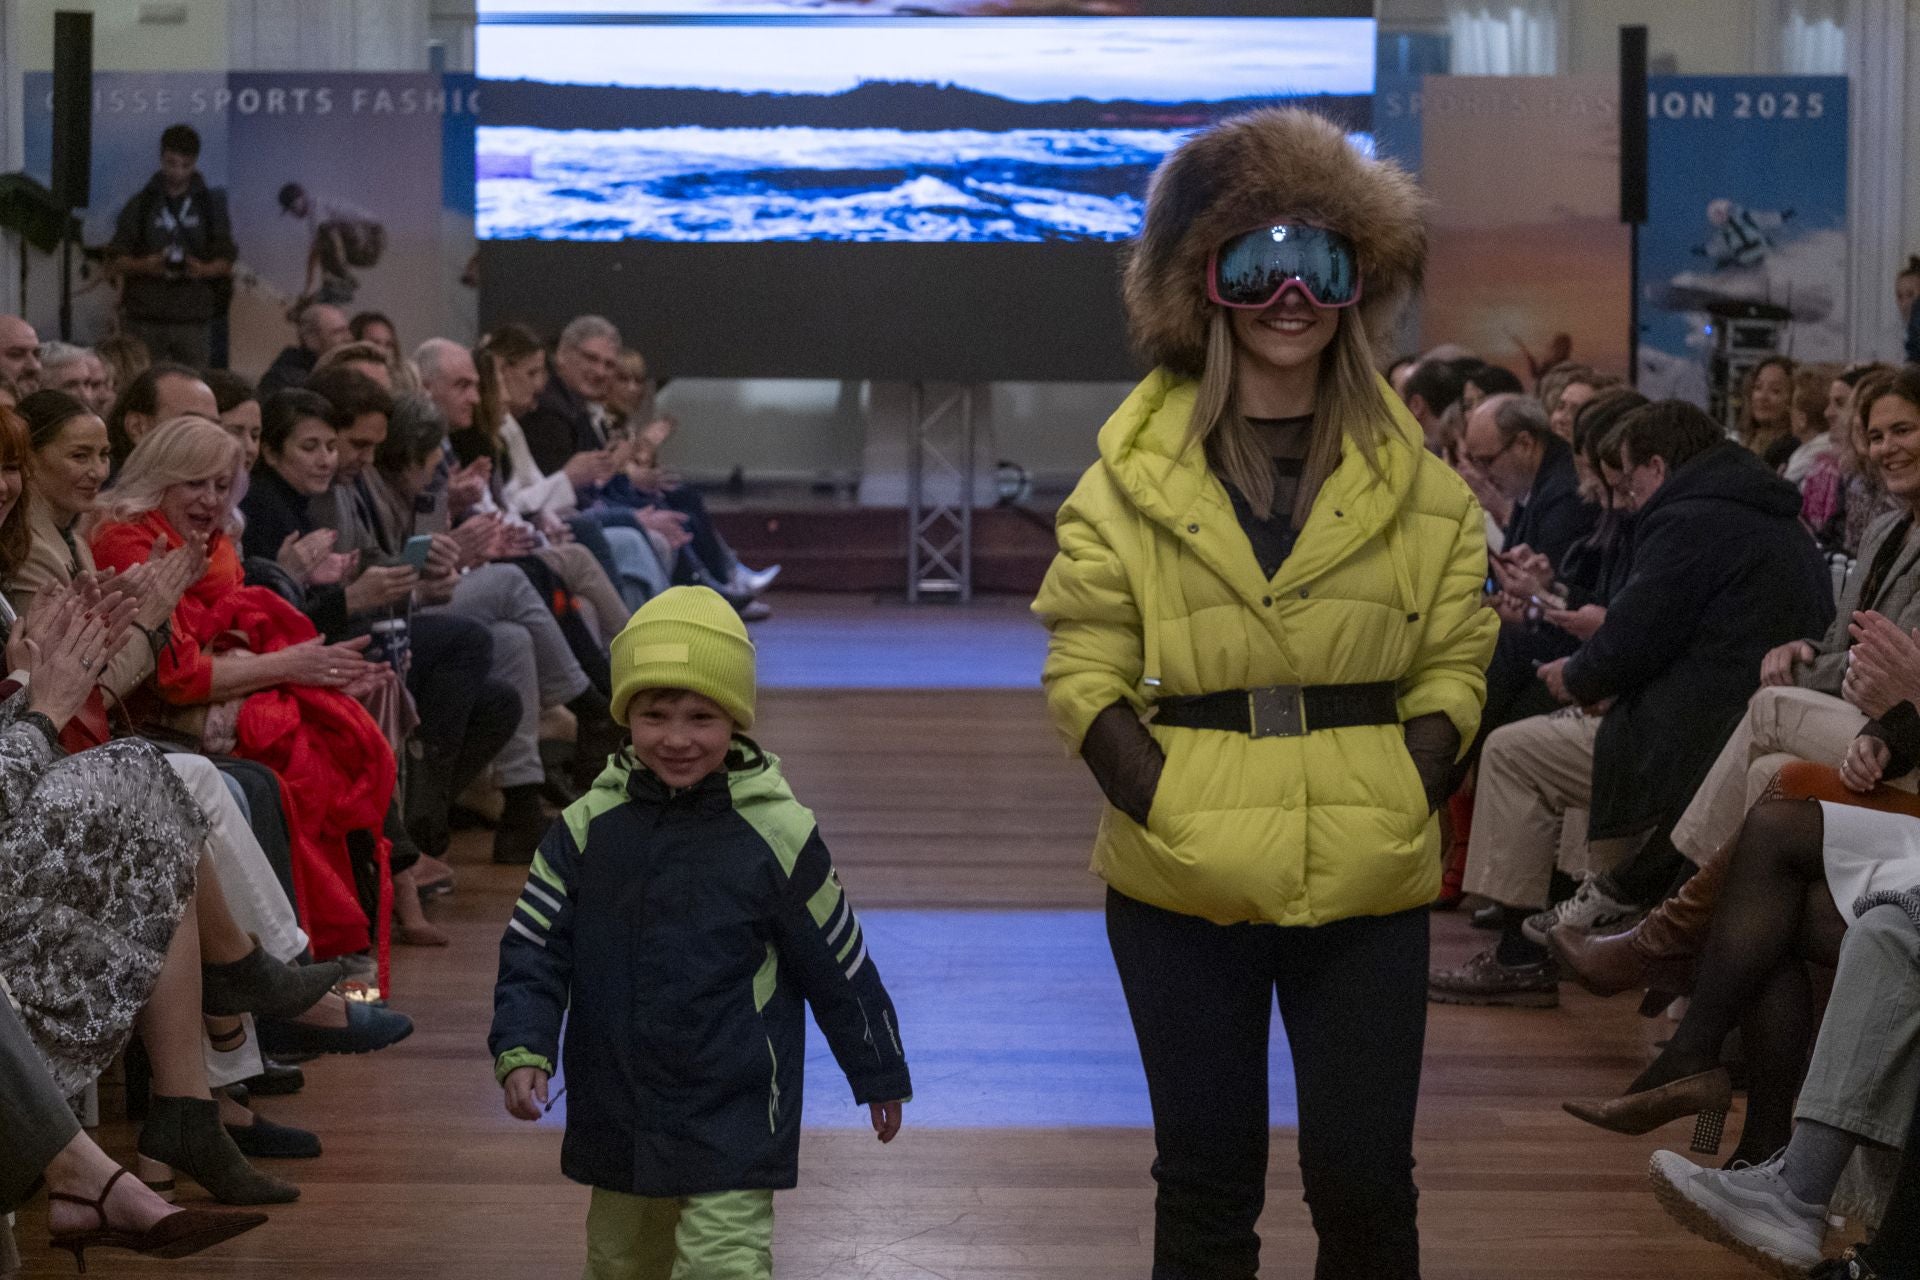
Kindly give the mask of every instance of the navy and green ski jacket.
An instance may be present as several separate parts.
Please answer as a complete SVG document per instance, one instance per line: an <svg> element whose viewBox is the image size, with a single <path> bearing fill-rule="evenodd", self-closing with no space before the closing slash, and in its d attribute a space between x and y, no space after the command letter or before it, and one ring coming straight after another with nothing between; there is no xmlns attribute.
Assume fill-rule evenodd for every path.
<svg viewBox="0 0 1920 1280"><path fill-rule="evenodd" d="M795 800L773 755L738 737L724 771L677 793L623 751L545 835L502 941L490 1045L499 1079L520 1065L551 1070L563 1052L568 1118L561 1163L568 1178L606 1190L651 1197L677 1197L718 1191L792 1187L797 1179L805 1037L803 1005L808 1002L860 1104L907 1099L911 1088L895 1012L810 812Z"/></svg>

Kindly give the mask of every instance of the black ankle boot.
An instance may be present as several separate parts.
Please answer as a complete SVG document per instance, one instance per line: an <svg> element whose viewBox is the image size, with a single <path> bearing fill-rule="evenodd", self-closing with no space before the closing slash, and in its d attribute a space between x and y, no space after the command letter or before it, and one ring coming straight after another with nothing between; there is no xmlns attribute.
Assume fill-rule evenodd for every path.
<svg viewBox="0 0 1920 1280"><path fill-rule="evenodd" d="M174 1190L172 1173L186 1173L221 1203L240 1205L288 1203L299 1198L299 1188L263 1174L251 1167L221 1123L217 1104L212 1099L155 1096L151 1100L149 1113L138 1140L141 1179L166 1198Z"/></svg>
<svg viewBox="0 0 1920 1280"><path fill-rule="evenodd" d="M494 835L492 861L498 864L525 865L530 863L550 823L541 804L541 784L525 784L503 788L503 810Z"/></svg>
<svg viewBox="0 0 1920 1280"><path fill-rule="evenodd" d="M256 939L253 950L238 962L202 965L203 1013L212 1016L235 1016L245 1013L286 1018L297 1017L315 1004L345 976L342 967L333 962L302 966L288 965L267 955Z"/></svg>

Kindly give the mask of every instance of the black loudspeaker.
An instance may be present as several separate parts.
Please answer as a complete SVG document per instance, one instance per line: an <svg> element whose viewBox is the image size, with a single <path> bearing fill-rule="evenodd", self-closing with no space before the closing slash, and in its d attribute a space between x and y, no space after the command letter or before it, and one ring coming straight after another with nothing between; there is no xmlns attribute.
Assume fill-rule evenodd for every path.
<svg viewBox="0 0 1920 1280"><path fill-rule="evenodd" d="M66 209L86 208L90 200L93 14L62 11L55 14L53 88L52 191L57 202Z"/></svg>
<svg viewBox="0 0 1920 1280"><path fill-rule="evenodd" d="M1648 129L1647 83L1648 28L1644 26L1621 26L1619 40L1620 219L1624 224L1644 224L1648 217L1647 175Z"/></svg>

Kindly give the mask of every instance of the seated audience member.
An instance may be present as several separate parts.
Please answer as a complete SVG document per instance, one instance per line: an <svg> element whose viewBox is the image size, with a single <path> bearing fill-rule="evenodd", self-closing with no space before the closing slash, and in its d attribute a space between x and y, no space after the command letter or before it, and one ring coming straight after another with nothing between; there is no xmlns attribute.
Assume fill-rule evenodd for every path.
<svg viewBox="0 0 1920 1280"><path fill-rule="evenodd" d="M1787 356L1769 356L1749 371L1741 384L1741 405L1738 435L1740 442L1765 460L1773 470L1780 470L1799 443L1793 436L1790 409L1795 363Z"/></svg>
<svg viewBox="0 0 1920 1280"><path fill-rule="evenodd" d="M759 598L782 572L778 563L761 570L748 569L721 536L698 489L681 481L658 463L658 451L679 428L674 418L655 418L636 434L628 463L602 490L602 500L609 505L631 509L650 534L664 535L669 545L681 549L672 571L676 584L709 586L729 600L748 622L764 619L772 610Z"/></svg>
<svg viewBox="0 0 1920 1280"><path fill-rule="evenodd" d="M1836 764L1865 723L1897 703L1896 691L1876 671L1895 662L1882 656L1883 648L1920 626L1920 534L1915 527L1920 508L1920 367L1908 366L1894 379L1867 384L1858 408L1868 420L1874 458L1894 463L1887 479L1903 509L1885 516L1869 531L1862 555L1844 585L1836 615L1819 640L1794 639L1769 650L1761 663L1761 686L1672 827L1668 844L1656 837L1622 871L1639 873L1642 881L1658 878L1663 864L1670 880L1680 857L1709 870L1722 863L1743 818L1785 763L1797 759ZM1555 950L1578 977L1605 968L1629 978L1662 955L1691 955L1699 945L1706 913L1689 909L1616 937L1558 939Z"/></svg>
<svg viewBox="0 0 1920 1280"><path fill-rule="evenodd" d="M258 392L264 398L280 390L303 385L320 358L329 351L352 340L347 317L338 307L323 303L311 303L301 309L296 322L296 342L282 350L259 381Z"/></svg>
<svg viewBox="0 0 1920 1280"><path fill-rule="evenodd" d="M349 333L355 343L366 343L380 350L390 365L399 364L401 357L401 347L396 327L388 316L378 311L369 310L357 313L349 320Z"/></svg>
<svg viewBox="0 0 1920 1280"><path fill-rule="evenodd" d="M62 342L49 342L43 346L41 357L42 367L39 383L40 388L64 391L81 400L96 413L104 413L112 402L105 366L91 349Z"/></svg>
<svg viewBox="0 0 1920 1280"><path fill-rule="evenodd" d="M1796 445L1781 469L1782 476L1798 487L1802 487L1817 462L1831 456L1836 446L1830 431L1830 416L1834 408L1834 391L1842 369L1835 365L1807 363L1795 368L1789 391L1789 431ZM1844 384L1840 384L1842 407L1845 399Z"/></svg>
<svg viewBox="0 0 1920 1280"><path fill-rule="evenodd" d="M1815 1029L1813 993L1805 965L1836 966L1846 934L1872 904L1908 893L1920 880L1920 803L1910 794L1876 790L1884 778L1910 772L1920 751L1920 714L1905 700L1856 739L1839 771L1798 761L1788 766L1743 824L1719 887L1703 949L1691 975L1687 1012L1658 1056L1618 1098L1567 1104L1569 1113L1606 1129L1638 1134L1691 1114L1704 1116L1695 1133L1695 1150L1714 1152L1730 1101L1731 1081L1721 1057L1726 1038L1740 1026L1750 1079L1746 1115L1734 1162L1761 1165L1786 1147ZM1906 1084L1900 1064L1892 1064L1893 1104L1880 1119L1895 1133L1915 1102L1897 1093ZM1834 1114L1819 1105L1833 1094L1822 1085L1803 1100L1816 1120L1831 1125ZM1853 1095L1855 1123L1865 1121L1869 1091ZM1920 696L1920 666L1902 679L1904 691ZM1875 1014L1890 1028L1895 1006L1882 1002ZM1849 1001L1836 987L1835 999L1843 1015ZM1856 1040L1848 1051L1872 1051Z"/></svg>
<svg viewBox="0 0 1920 1280"><path fill-rule="evenodd" d="M1613 430L1627 414L1650 403L1647 398L1629 389L1618 386L1601 393L1583 407L1576 416L1573 447L1582 498L1599 510L1592 531L1571 545L1557 568L1558 575L1551 586L1565 600L1565 610L1544 610L1542 619L1584 641L1597 630L1605 615L1605 606L1630 573L1632 512L1625 491L1625 478L1619 467L1618 442Z"/></svg>
<svg viewBox="0 0 1920 1280"><path fill-rule="evenodd" d="M250 473L260 454L261 421L261 406L252 384L243 376L230 370L205 370L201 377L213 392L221 426L243 445L245 467Z"/></svg>
<svg viewBox="0 0 1920 1280"><path fill-rule="evenodd" d="M280 786L271 771L253 762L228 760L217 768L203 756L170 751L164 758L208 818L207 859L219 892L204 892L197 911L205 956L291 963L309 948L291 902L291 853L281 812ZM73 533L91 513L108 464L105 426L81 402L52 390L28 398L21 406L32 448L33 471L20 499L30 537L24 560L6 567L6 597L18 613L26 615L41 597L87 581L95 570L89 547ZM339 975L337 966L308 971L314 980L281 1018L254 1025L229 1017L209 1021L208 1083L217 1088L242 1082L262 1073L259 1040L271 1034L283 1045L319 1052L365 1052L399 1040L412 1025L399 1014L355 1006L322 992ZM99 674L96 689L62 731L62 746L78 751L108 741L115 730L107 714L150 676L178 599L205 567L198 548L182 548L118 580L139 595L131 633ZM218 1098L223 1122L246 1155L317 1154L318 1138L301 1130L270 1123L224 1093Z"/></svg>
<svg viewBox="0 0 1920 1280"><path fill-rule="evenodd" d="M1851 386L1839 459L1844 479L1841 491L1841 516L1829 525L1829 542L1834 550L1857 558L1866 530L1879 518L1902 505L1887 493L1883 480L1869 458L1865 419L1859 408L1867 394L1892 378L1897 369L1883 364L1857 366L1841 376Z"/></svg>
<svg viewBox="0 0 1920 1280"><path fill-rule="evenodd" d="M42 1180L48 1193L50 1245L73 1252L78 1263L87 1248L120 1248L143 1254L176 1257L191 1256L266 1223L264 1214L177 1208L113 1161L83 1130L9 1001L0 997L0 1129L9 1139L0 1152L0 1216L19 1208Z"/></svg>
<svg viewBox="0 0 1920 1280"><path fill-rule="evenodd" d="M1476 360L1463 371L1462 409L1469 413L1486 399L1499 395L1524 395L1525 388L1519 378L1505 367Z"/></svg>
<svg viewBox="0 0 1920 1280"><path fill-rule="evenodd" d="M1453 413L1465 392L1465 380L1457 363L1429 356L1416 365L1407 377L1402 394L1403 401L1421 427L1428 450L1451 461L1457 448L1458 416Z"/></svg>
<svg viewBox="0 0 1920 1280"><path fill-rule="evenodd" d="M421 574L404 563L359 563L357 555L335 553L336 533L315 523L311 505L329 493L338 475L338 440L345 437L353 450L371 452L385 437L393 402L370 381L343 369L338 375L317 374L306 389L278 393L267 403L264 460L255 468L242 506L248 517L244 542L248 555L274 560L307 587L303 608L329 642L370 633L374 623L398 616L421 583ZM519 697L511 687L489 678L494 648L485 625L469 617L430 609L411 612L405 622L410 661L404 677L420 718L404 803L404 829L420 851L419 869L396 868L396 899L404 941L440 945L444 937L416 910L419 888L451 883L451 870L440 860L450 842L449 813L454 799L507 743L521 714ZM341 581L316 583L315 565L330 562Z"/></svg>
<svg viewBox="0 0 1920 1280"><path fill-rule="evenodd" d="M0 314L0 376L9 380L21 397L39 388L42 344L34 328L19 316Z"/></svg>
<svg viewBox="0 0 1920 1280"><path fill-rule="evenodd" d="M1529 397L1504 393L1486 400L1468 414L1460 464L1511 513L1503 529L1504 550L1493 556L1494 575L1504 589L1499 606L1503 626L1488 678L1488 699L1482 722L1482 737L1513 719L1552 710L1555 705L1533 674L1538 664L1571 654L1578 643L1570 634L1541 621L1542 600L1558 605L1551 588L1572 546L1591 533L1601 512L1582 497L1573 450L1549 429L1545 411Z"/></svg>
<svg viewBox="0 0 1920 1280"><path fill-rule="evenodd" d="M110 394L115 396L154 363L151 353L139 338L122 333L105 338L96 343L94 349L106 368Z"/></svg>
<svg viewBox="0 0 1920 1280"><path fill-rule="evenodd" d="M517 567L470 555L449 535L434 534L434 551L421 597L489 627L494 643L493 677L516 691L522 707L511 738L493 763L507 806L495 835L494 856L498 862L523 864L530 859L548 823L541 806L542 791L554 791L559 799L578 792L548 777L539 748L539 720L544 707L566 705L584 728L596 713L606 720L605 694L582 666L577 645L525 573ZM444 440L444 421L426 398L412 395L399 401L391 431L383 430L370 448L343 451L334 489L316 510L318 520L339 533L341 549L394 557L419 525L413 498L430 489L437 460L424 451ZM386 468L371 466L376 449L386 452ZM596 669L606 672L604 652Z"/></svg>
<svg viewBox="0 0 1920 1280"><path fill-rule="evenodd" d="M1582 365L1562 365L1553 380L1556 390L1550 402L1542 397L1543 406L1547 408L1551 430L1563 440L1571 442L1575 418L1580 408L1602 391L1620 385L1620 380Z"/></svg>
<svg viewBox="0 0 1920 1280"><path fill-rule="evenodd" d="M128 644L145 645L127 634L145 591L166 589L160 573L107 588L54 586L24 601L16 622L1 628L13 677L0 686L0 976L59 1087L70 1096L92 1080L138 1028L153 1064L155 1092L139 1148L159 1179L175 1164L230 1204L290 1201L298 1191L251 1169L220 1125L202 1049L202 1013L302 1013L340 976L333 965L302 970L279 963L235 923L214 858L222 827L178 761L147 742L125 738L65 755L59 741L90 700L105 669ZM14 576L31 542L19 483L29 444L18 417L0 415L0 474L17 482L0 486L0 572Z"/></svg>
<svg viewBox="0 0 1920 1280"><path fill-rule="evenodd" d="M511 523L526 523L551 543L539 552L601 616L603 637L617 633L632 610L670 585L672 551L646 531L632 510L604 505L581 509L616 472L633 447L626 439L608 448L577 455L554 477L543 476L527 451L515 414L531 410L546 376L545 357L536 337L522 326L508 325L490 335L477 352L469 353L441 340L429 340L417 358L424 387L449 422L449 444L464 468L478 468L484 458L487 491L475 508L483 514L499 512ZM599 584L581 581L579 571L555 558L579 553L550 545L574 540L590 551L611 585L616 583L622 605L615 620L598 603Z"/></svg>
<svg viewBox="0 0 1920 1280"><path fill-rule="evenodd" d="M198 416L215 423L220 415L214 394L196 371L182 365L162 363L149 366L122 388L106 418L114 466L119 467L144 436L158 424L183 416Z"/></svg>
<svg viewBox="0 0 1920 1280"><path fill-rule="evenodd" d="M1488 737L1481 755L1465 887L1503 906L1505 918L1501 942L1460 969L1435 971L1430 990L1438 1002L1553 1006L1559 998L1546 932L1560 923L1589 928L1630 915L1634 905L1609 901L1590 879L1570 903L1544 911L1565 811L1589 809L1590 860L1597 871L1625 860L1661 821L1686 801L1688 785L1724 742L1726 730L1759 682L1763 656L1786 639L1824 627L1833 614L1827 570L1798 520L1799 494L1727 439L1707 415L1681 401L1665 401L1632 412L1617 427L1627 488L1637 510L1632 568L1597 631L1573 656L1543 665L1538 675L1558 699L1587 708L1511 723Z"/></svg>
<svg viewBox="0 0 1920 1280"><path fill-rule="evenodd" d="M1795 436L1802 442L1783 470L1784 477L1801 489L1803 499L1802 518L1824 549L1830 549L1830 530L1841 515L1845 480L1842 462L1851 385L1841 380L1841 368L1829 365L1803 365L1795 376L1790 410Z"/></svg>
<svg viewBox="0 0 1920 1280"><path fill-rule="evenodd" d="M369 378L391 395L400 390L395 363L388 359L383 348L376 344L364 342L349 342L329 351L317 362L310 378L333 368L344 367Z"/></svg>
<svg viewBox="0 0 1920 1280"><path fill-rule="evenodd" d="M364 657L365 640L325 645L307 618L270 590L244 586L239 556L229 535L237 488L244 484L241 447L210 419L178 418L148 432L123 466L90 544L101 567L123 572L192 537L206 539L208 569L183 598L171 620L171 642L161 649L151 687L156 702L179 709L205 709L197 735L202 745L266 764L281 776L290 823L298 904L316 956L323 959L366 951L376 930L383 964L388 929L384 916L372 926L359 899L346 842L350 831L380 832L397 776L392 752L378 727L352 695L379 677L382 669ZM377 834L372 843L384 902L388 897L388 841Z"/></svg>
<svg viewBox="0 0 1920 1280"><path fill-rule="evenodd" d="M551 375L537 397L536 405L519 418L535 463L546 473L560 472L575 455L605 448L611 419L604 402L617 369L621 342L618 330L602 316L587 315L574 318L562 331L551 361Z"/></svg>
<svg viewBox="0 0 1920 1280"><path fill-rule="evenodd" d="M657 417L656 398L657 390L643 354L632 348L622 348L617 361L615 373L609 383L605 404L611 416L610 433L621 434L638 431Z"/></svg>
<svg viewBox="0 0 1920 1280"><path fill-rule="evenodd" d="M1862 1149L1899 1150L1908 1140L1920 1102L1920 981L1920 893L1920 861L1908 861L1908 874L1916 882L1906 890L1870 892L1851 905L1854 922L1840 941L1832 999L1821 1022L1810 1065L1795 1105L1791 1140L1761 1162L1724 1170L1700 1167L1675 1152L1661 1151L1653 1156L1653 1176L1664 1203L1683 1226L1765 1267L1788 1266L1797 1274L1822 1262L1829 1210L1850 1160ZM1882 1247L1891 1265L1899 1262L1898 1237L1908 1239L1908 1275L1920 1275L1920 1200L1883 1212L1881 1234L1854 1257L1872 1266ZM1912 843L1920 823L1907 816L1905 841ZM1920 1166L1920 1152L1909 1147L1909 1164Z"/></svg>

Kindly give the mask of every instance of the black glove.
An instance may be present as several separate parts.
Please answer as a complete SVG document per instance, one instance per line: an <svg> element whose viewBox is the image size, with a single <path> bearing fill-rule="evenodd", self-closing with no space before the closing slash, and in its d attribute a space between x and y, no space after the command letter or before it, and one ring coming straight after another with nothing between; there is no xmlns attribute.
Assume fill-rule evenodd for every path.
<svg viewBox="0 0 1920 1280"><path fill-rule="evenodd" d="M1108 707L1095 718L1084 737L1080 753L1109 802L1138 824L1145 826L1165 762L1164 753L1129 704L1122 700Z"/></svg>
<svg viewBox="0 0 1920 1280"><path fill-rule="evenodd" d="M1435 712L1419 716L1403 724L1406 746L1420 777L1430 814L1446 802L1452 791L1451 776L1460 741L1458 730L1444 713Z"/></svg>

